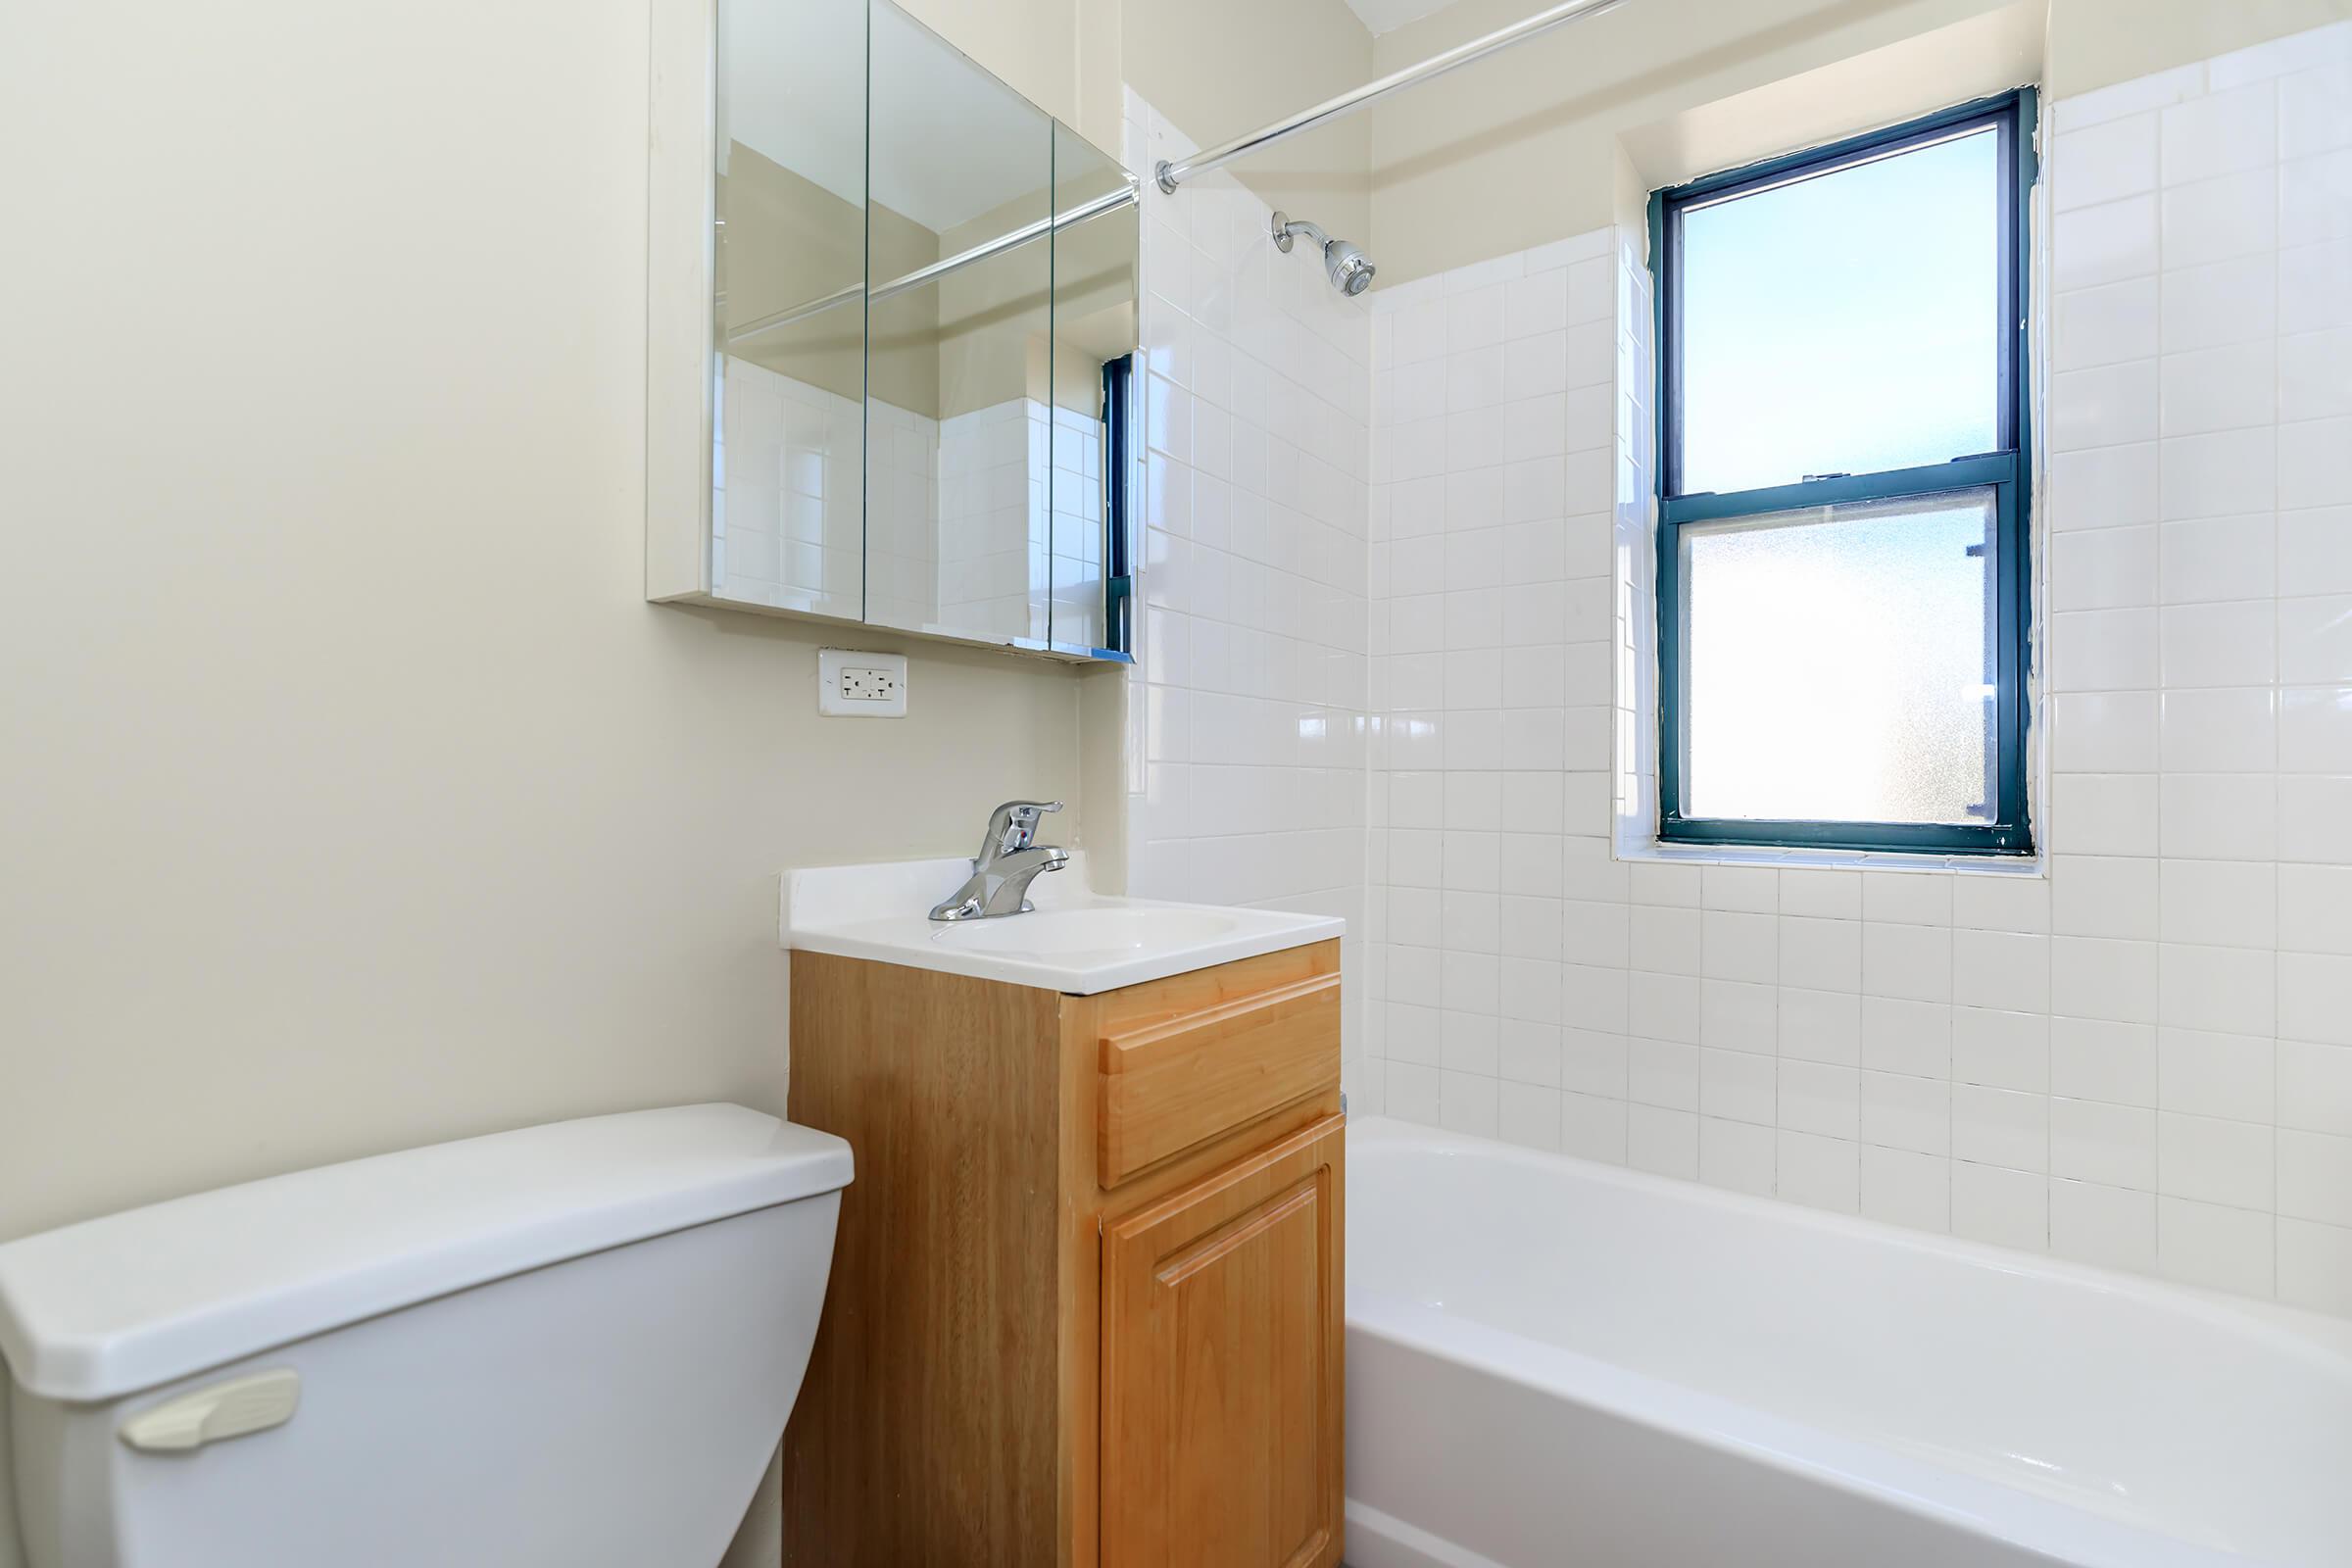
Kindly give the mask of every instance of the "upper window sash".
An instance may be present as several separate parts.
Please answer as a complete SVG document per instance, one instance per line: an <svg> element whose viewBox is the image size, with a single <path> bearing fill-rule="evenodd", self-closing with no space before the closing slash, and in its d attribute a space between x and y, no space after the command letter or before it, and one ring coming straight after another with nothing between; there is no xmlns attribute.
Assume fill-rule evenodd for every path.
<svg viewBox="0 0 2352 1568"><path fill-rule="evenodd" d="M2034 92L2027 88L1957 106L1896 127L1692 181L1652 197L1653 240L1660 271L1654 319L1659 383L1657 447L1660 495L1669 508L1689 494L1757 495L1789 491L1805 484L1835 485L1847 495L1900 494L1904 491L1855 490L1845 482L1871 475L1840 473L1818 480L1740 491L1690 492L1683 485L1683 255L1679 225L1682 215L1819 176L1864 166L1986 129L1996 136L1995 163L1999 259L1995 281L1995 445L1984 456L2008 455L2015 465L2030 440L2030 389L2023 371L2029 270L2021 229L2035 167L2032 151ZM1829 491L1806 489L1801 505L1832 497ZM1888 476L1919 470L1879 470Z"/></svg>

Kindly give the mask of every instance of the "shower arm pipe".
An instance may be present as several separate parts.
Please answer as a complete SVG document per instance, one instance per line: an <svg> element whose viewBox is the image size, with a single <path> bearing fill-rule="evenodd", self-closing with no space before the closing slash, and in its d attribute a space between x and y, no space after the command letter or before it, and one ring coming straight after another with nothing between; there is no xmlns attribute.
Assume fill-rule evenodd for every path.
<svg viewBox="0 0 2352 1568"><path fill-rule="evenodd" d="M1179 160L1158 162L1153 172L1160 190L1173 195L1181 183L1257 150L1343 118L1389 95L1429 80L1567 23L1598 15L1622 5L1626 0L1567 0L1518 22L1447 50L1211 149Z"/></svg>
<svg viewBox="0 0 2352 1568"><path fill-rule="evenodd" d="M1313 221L1289 219L1287 214L1277 212L1273 218L1274 239L1277 247L1287 254L1292 248L1294 236L1301 231L1311 237L1320 248L1330 244L1329 234Z"/></svg>
<svg viewBox="0 0 2352 1568"><path fill-rule="evenodd" d="M1137 202L1139 189L1131 176L1115 189L1046 218L870 288L855 284L745 324L727 334L726 341L731 345L763 335L863 296L874 304L929 284L955 271L1017 248L1049 234Z"/></svg>

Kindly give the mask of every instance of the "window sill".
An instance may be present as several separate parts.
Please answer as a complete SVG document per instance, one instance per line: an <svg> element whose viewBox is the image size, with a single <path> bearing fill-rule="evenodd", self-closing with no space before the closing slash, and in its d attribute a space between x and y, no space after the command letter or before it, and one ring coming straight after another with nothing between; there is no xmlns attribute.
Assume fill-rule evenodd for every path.
<svg viewBox="0 0 2352 1568"><path fill-rule="evenodd" d="M1960 875L2046 878L2047 862L2039 853L2028 856L1940 855L1906 852L1673 844L1651 839L1634 842L1617 841L1614 854L1620 860L1812 869L1865 869L1949 872Z"/></svg>

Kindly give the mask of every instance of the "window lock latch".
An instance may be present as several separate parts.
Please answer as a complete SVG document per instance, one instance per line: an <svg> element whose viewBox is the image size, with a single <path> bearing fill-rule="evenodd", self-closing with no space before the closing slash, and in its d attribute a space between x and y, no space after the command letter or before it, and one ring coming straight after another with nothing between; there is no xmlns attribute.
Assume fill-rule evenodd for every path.
<svg viewBox="0 0 2352 1568"><path fill-rule="evenodd" d="M1805 473L1800 475L1800 482L1807 482L1847 477L1852 477L1850 471L1836 471L1820 473Z"/></svg>

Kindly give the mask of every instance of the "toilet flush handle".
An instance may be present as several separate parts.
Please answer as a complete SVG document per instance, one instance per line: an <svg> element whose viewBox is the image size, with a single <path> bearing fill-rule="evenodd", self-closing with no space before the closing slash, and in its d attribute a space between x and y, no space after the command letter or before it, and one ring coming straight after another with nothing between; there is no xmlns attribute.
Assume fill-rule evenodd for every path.
<svg viewBox="0 0 2352 1568"><path fill-rule="evenodd" d="M131 1417L120 1430L121 1441L133 1449L146 1452L190 1451L204 1445L270 1429L288 1421L295 1412L301 1386L297 1371L281 1368L222 1382L192 1392Z"/></svg>

